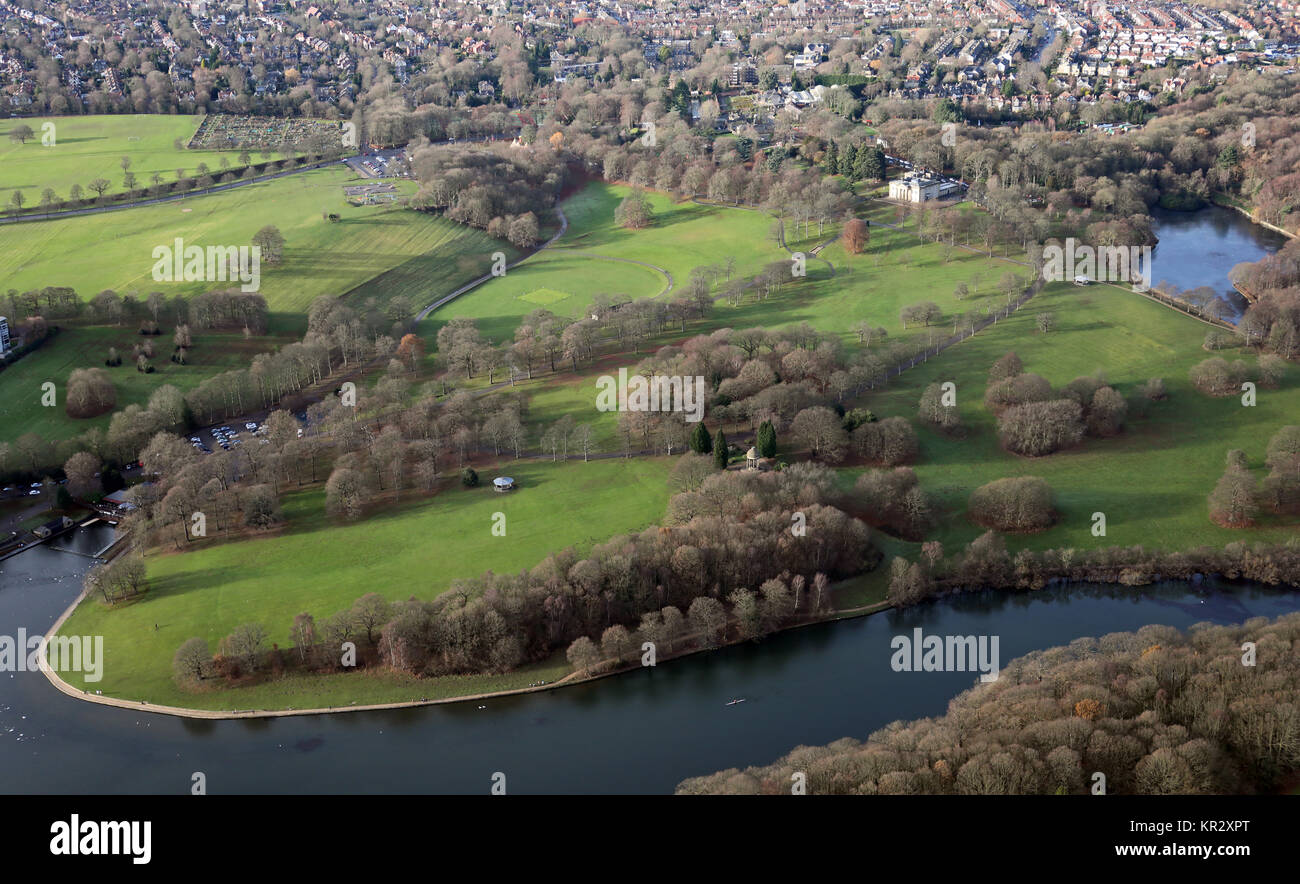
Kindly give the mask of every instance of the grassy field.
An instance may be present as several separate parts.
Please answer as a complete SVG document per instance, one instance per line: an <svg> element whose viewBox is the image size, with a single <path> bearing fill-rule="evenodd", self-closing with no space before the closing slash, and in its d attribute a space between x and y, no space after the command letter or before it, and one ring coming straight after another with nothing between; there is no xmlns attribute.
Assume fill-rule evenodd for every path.
<svg viewBox="0 0 1300 884"><path fill-rule="evenodd" d="M884 416L914 417L920 392L929 382L954 381L966 430L949 438L922 428L918 476L941 504L934 536L952 552L982 532L964 514L970 491L998 477L1040 475L1056 490L1061 518L1047 533L1007 538L1009 547L1140 545L1173 549L1243 540L1280 541L1295 537L1297 524L1270 519L1253 531L1220 530L1207 517L1205 498L1222 472L1226 450L1244 448L1261 477L1263 448L1271 434L1300 415L1300 373L1294 367L1281 390L1261 390L1256 407L1200 396L1187 381L1188 368L1209 355L1200 348L1207 326L1132 293L1105 286L1051 285L1012 316L856 402ZM523 487L516 496L450 488L433 499L399 505L354 525L335 525L324 519L319 492L291 495L284 504L292 527L282 534L150 558L154 587L142 601L113 612L88 602L77 611L65 630L106 634L110 664L106 694L213 707L340 705L358 697L354 679L288 679L238 693L184 694L170 683L170 656L181 642L197 633L213 644L240 622L259 620L284 647L292 615L305 610L323 618L372 588L394 597L436 595L454 578L531 566L559 546L590 543L662 518L667 461L638 459L565 464L528 463L508 468ZM664 269L682 287L692 267L736 258L735 274L746 276L787 255L766 237L771 218L763 213L683 203L655 195L656 226L640 231L618 230L611 219L623 189L594 183L563 204L571 227L560 243L439 310L421 329L431 339L440 323L462 316L477 318L487 338L509 339L521 318L539 305L568 316L579 316L597 293L655 296L665 288L664 276L649 267L597 259L595 255L641 261ZM861 319L886 328L890 338L950 334L954 312L983 313L1006 303L998 282L1007 271L1027 276L1028 268L873 225L867 253L850 257L834 242L821 252L836 270L810 260L808 279L765 301L718 305L710 317L686 333L806 321L860 348L851 327ZM1056 386L1099 371L1126 396L1148 378L1164 378L1171 397L1132 415L1125 434L1035 460L1007 454L998 445L994 418L982 406L989 365L1010 349ZM567 414L596 427L598 449L616 449L616 416L594 411L594 377L640 358L624 353L574 373L542 374L521 386L530 398L530 421L539 426ZM440 256L411 257L359 287L353 297L451 290L447 268L472 276L478 265L454 249ZM415 683L393 676L367 675L366 702L469 692L474 684L525 684L538 676L514 673L502 680ZM840 607L870 604L884 598L886 570L842 585ZM899 309L924 299L937 303L947 319L932 329L902 328ZM916 555L918 545L882 538L887 555ZM490 536L490 516L505 511L510 540ZM1053 332L1038 332L1034 317L1045 310L1057 315ZM1106 537L1090 534L1096 512L1107 515ZM892 208L871 207L872 219L893 221ZM974 292L959 302L952 294L959 281ZM845 467L841 477L848 488L861 469Z"/></svg>
<svg viewBox="0 0 1300 884"><path fill-rule="evenodd" d="M534 566L550 552L571 545L584 549L617 533L640 529L661 519L669 492L665 477L670 464L658 459L619 460L585 463L520 462L505 468L521 487L507 496L493 492L487 473L476 490L453 485L433 497L384 509L354 524L335 524L324 515L322 491L288 495L283 504L290 528L274 536L213 545L181 554L152 554L148 560L152 588L142 600L112 611L92 599L82 604L63 627L66 634L104 634L106 659L104 682L94 686L107 694L154 702L248 708L253 701L242 696L191 694L178 690L171 681L170 662L178 645L197 634L213 647L238 624L254 621L264 624L272 641L286 648L292 617L305 610L323 619L371 590L393 599L434 597L446 590L453 579L473 577L487 570L510 572ZM491 529L496 511L506 515L506 537L494 536ZM296 705L330 705L337 697L312 694Z"/></svg>
<svg viewBox="0 0 1300 884"><path fill-rule="evenodd" d="M431 345L438 328L451 318L475 318L487 338L509 340L525 315L540 306L566 316L579 316L597 294L648 297L663 291L663 275L636 265L598 260L594 255L641 261L672 273L675 294L684 293L692 268L734 258L736 277L753 276L767 263L790 257L767 236L773 219L766 212L674 202L661 194L651 194L656 217L653 227L638 231L623 230L614 224L614 210L628 188L594 182L562 204L571 226L562 239L502 277L487 283L435 312L420 330ZM808 279L763 302L751 298L734 307L720 300L708 321L692 324L692 334L723 327L780 326L804 321L854 341L852 326L861 319L886 328L892 337L921 333L915 326L904 330L898 313L903 306L923 300L934 300L948 317L959 312L984 312L1006 302L996 286L1007 271L1028 277L1028 270L961 249L920 242L910 233L872 226L870 247L862 254L850 257L836 240L823 248L817 257L808 257ZM820 232L811 224L808 238L800 241L793 230L786 231L791 250L807 250L837 234L833 225ZM973 293L959 301L952 294L958 282L965 282ZM874 218L892 221L892 213L876 208Z"/></svg>
<svg viewBox="0 0 1300 884"><path fill-rule="evenodd" d="M1295 367L1280 390L1260 390L1256 407L1243 407L1239 398L1212 399L1196 392L1188 382L1188 368L1210 355L1199 347L1206 326L1135 294L1100 285L1083 289L1062 283L1048 288L1014 315L895 380L887 390L864 397L864 404L881 416L899 415L914 418L921 391L931 382L954 381L966 432L960 439L921 429L922 451L916 470L924 486L941 495L947 515L939 538L949 545L964 544L982 531L964 517L969 492L996 478L1021 475L1043 476L1056 491L1061 518L1056 527L1037 535L1007 538L1009 547L1141 545L1171 549L1244 540L1283 541L1296 537L1296 521L1265 520L1256 530L1236 531L1216 527L1207 516L1206 498L1224 469L1226 451L1243 448L1261 479L1264 447L1276 430L1300 417L1300 388ZM1124 395L1150 377L1164 378L1170 395L1166 401L1151 403L1147 418L1130 416L1127 432L1113 439L1089 439L1075 449L1039 458L1025 458L1002 451L997 440L995 419L982 405L989 365L1010 349L1018 353L1027 368L1059 386L1079 376L1101 372ZM1057 314L1058 328L1046 334L1036 331L1033 317L1047 309ZM1106 513L1107 536L1094 538L1090 531L1094 512Z"/></svg>
<svg viewBox="0 0 1300 884"><path fill-rule="evenodd" d="M200 282L156 282L152 277L154 247L171 245L177 237L196 245L246 245L263 225L274 224L286 240L283 261L274 265L262 264L261 289L275 317L274 330L298 334L305 326L305 311L313 299L323 294L343 295L377 276L416 261L410 272L437 270L427 287L441 294L489 268L493 251L502 250L502 243L486 234L436 216L388 206L349 206L341 188L357 177L340 165L250 185L227 192L119 212L18 225L4 229L6 248L0 254L0 269L7 286L21 290L52 285L71 286L87 299L104 289L144 296L153 291L194 295L223 284ZM366 292L380 298L408 290L386 285ZM323 214L336 213L342 219L331 223ZM399 187L411 191L414 182L399 182ZM470 258L470 266L461 267L460 258Z"/></svg>
<svg viewBox="0 0 1300 884"><path fill-rule="evenodd" d="M597 254L651 263L673 273L676 291L682 291L692 267L736 257L737 275L756 272L767 262L789 256L765 236L772 219L763 212L672 202L655 194L656 226L640 231L625 231L614 226L614 209L627 189L595 182L562 204L571 226L555 246L527 259L503 278L490 281L436 311L420 328L431 354L437 329L452 318L474 318L487 339L507 342L527 314L540 306L568 317L582 315L595 295L610 294L628 298L654 296L663 290L663 275L640 265L591 258ZM836 240L819 252L835 268L810 258L807 279L762 302L751 297L734 307L719 299L710 317L690 324L687 335L703 334L722 327L778 327L806 321L820 330L837 333L851 346L858 346L853 326L862 319L887 329L890 340L917 335L941 338L952 332L951 319L932 327L903 326L898 314L903 305L933 299L946 315L994 310L1006 303L996 284L1009 271L1028 276L1028 270L958 248L920 242L911 233L872 226L869 249L850 257ZM567 413L595 428L597 449L608 451L618 448L617 415L594 411L595 377L637 362L637 354L623 354L573 373L563 368L555 377L544 371L517 386L530 396L530 420L541 426ZM828 239L836 233L830 226L819 237L814 225L808 241L790 244L794 249ZM952 294L958 282L966 282L973 292L960 301ZM486 377L457 382L467 390L486 385ZM643 353L681 335L675 328ZM703 246L710 234L723 244L714 250ZM892 220L892 212L875 210L877 220Z"/></svg>
<svg viewBox="0 0 1300 884"><path fill-rule="evenodd" d="M214 174L220 171L223 156L233 168L238 165L238 151L176 150L173 143L179 138L185 144L194 134L203 116L131 115L89 115L0 121L0 202L7 206L15 189L22 191L28 207L39 204L44 188L53 188L60 199L67 199L72 184L80 184L88 197L93 196L87 185L98 177L112 182L107 194L124 192L121 157L131 157L130 171L135 174L139 186L148 186L155 172L168 182L176 180L176 169L183 169L192 176L200 163L205 163ZM9 139L12 129L27 124L36 135L23 145ZM51 132L53 144L43 144L41 135ZM253 161L260 161L260 155L253 153Z"/></svg>
<svg viewBox="0 0 1300 884"><path fill-rule="evenodd" d="M614 210L629 188L594 181L561 204L570 224L567 232L555 245L530 258L500 278L488 282L436 311L419 329L432 351L436 332L446 321L456 318L475 318L485 336L497 341L511 339L522 318L540 306L566 317L582 316L594 297L603 293L619 300L661 295L668 290L668 275L673 283L672 295L683 293L692 268L734 258L736 275L755 274L765 263L789 257L766 236L771 220L765 213L673 202L666 194L649 194L656 218L654 226L633 232L614 225Z"/></svg>
<svg viewBox="0 0 1300 884"><path fill-rule="evenodd" d="M163 335L153 338L156 353L153 374L137 372L131 354L131 346L144 340L133 328L91 327L64 327L55 338L0 373L0 442L12 442L21 435L34 432L48 440L70 438L93 426L108 429L111 413L88 419L72 419L65 414L63 400L67 378L75 368L103 367L109 347L115 347L123 357L123 365L106 369L116 388L118 410L132 404L144 406L155 389L167 383L187 392L212 375L247 366L255 354L290 340L264 337L245 339L239 334L194 335L188 363L183 366L170 362L171 336ZM60 396L56 407L42 406L42 383L54 382Z"/></svg>
<svg viewBox="0 0 1300 884"><path fill-rule="evenodd" d="M585 317L594 295L606 294L620 301L657 295L667 287L662 274L638 265L594 259L560 250L546 250L494 280L442 307L424 324L421 333L432 336L448 320L466 317L476 319L484 336L497 342L510 340L526 315L539 308L573 319Z"/></svg>

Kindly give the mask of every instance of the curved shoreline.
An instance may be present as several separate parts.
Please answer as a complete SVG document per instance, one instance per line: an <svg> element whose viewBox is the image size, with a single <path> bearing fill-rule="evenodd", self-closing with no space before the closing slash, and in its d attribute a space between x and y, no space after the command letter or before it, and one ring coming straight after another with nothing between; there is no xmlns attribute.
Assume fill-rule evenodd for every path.
<svg viewBox="0 0 1300 884"><path fill-rule="evenodd" d="M641 668L637 666L629 666L598 674L579 677L579 673L573 672L556 681L543 685L435 699L303 709L261 710L207 710L156 704L143 700L135 701L89 693L68 684L47 662L44 642L39 649L39 668L54 688L72 698L100 705L168 715L181 718L208 720L256 719L414 708L520 695L591 682ZM887 600L870 605L833 612L828 617L788 627L781 632L870 615L894 607ZM84 589L46 631L47 636L57 635L65 622L88 595ZM719 648L696 648L665 659L678 659ZM740 642L729 642L718 647L726 647Z"/></svg>

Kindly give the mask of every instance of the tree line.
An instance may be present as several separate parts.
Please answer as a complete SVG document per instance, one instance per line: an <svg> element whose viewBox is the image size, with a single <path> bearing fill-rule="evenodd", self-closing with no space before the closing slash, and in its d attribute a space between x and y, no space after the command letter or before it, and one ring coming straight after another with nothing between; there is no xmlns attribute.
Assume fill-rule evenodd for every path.
<svg viewBox="0 0 1300 884"><path fill-rule="evenodd" d="M690 639L710 647L731 637L751 637L825 610L830 603L829 581L861 573L879 561L865 525L834 507L818 502L831 476L793 469L756 478L740 472L719 474L719 480L748 488L763 484L765 504L724 515L700 515L670 526L650 528L596 545L585 558L570 548L550 555L533 569L507 576L489 572L477 579L453 581L449 589L434 599L387 602L369 595L347 610L330 615L318 632L309 613L295 619L293 629L303 662L335 670L343 668L340 639L368 646L382 663L418 676L507 671L569 647L574 664L586 668L603 662L586 656L584 649L599 635L602 649L617 655L608 661L612 666L639 650L632 637L657 636L669 651L684 638L687 623L697 633ZM240 675L263 668L265 649L259 644L241 656ZM209 670L231 672L230 665L214 658ZM241 635L266 631L251 623L239 629ZM223 657L240 641L223 642ZM798 512L806 530L793 531Z"/></svg>
<svg viewBox="0 0 1300 884"><path fill-rule="evenodd" d="M805 773L808 794L1089 794L1103 773L1105 794L1247 794L1275 792L1300 768L1300 722L1294 714L1294 697L1300 689L1300 658L1291 650L1300 634L1300 613L1266 622L1256 619L1244 625L1199 627L1185 632L1158 625L1034 652L1003 666L996 681L968 690L952 700L944 716L891 724L862 741L848 737L824 747L801 747L771 765L727 770L682 782L678 794L788 794L794 772ZM1249 641L1258 650L1247 666L1243 645Z"/></svg>

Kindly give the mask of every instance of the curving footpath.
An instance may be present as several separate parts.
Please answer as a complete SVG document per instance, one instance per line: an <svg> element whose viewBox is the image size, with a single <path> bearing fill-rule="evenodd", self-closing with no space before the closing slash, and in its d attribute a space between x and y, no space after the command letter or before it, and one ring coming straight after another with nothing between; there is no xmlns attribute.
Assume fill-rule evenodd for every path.
<svg viewBox="0 0 1300 884"><path fill-rule="evenodd" d="M266 718L325 714L343 712L370 711L438 705L509 696L547 690L578 680L578 672L571 673L556 681L541 685L494 692L470 694L446 698L373 704L300 709L266 710L209 710L154 704L144 701L132 701L94 694L70 685L47 662L45 645L41 644L38 656L40 668L50 683L63 694L76 699L101 705L186 718L219 720L225 719ZM46 632L47 636L57 635L64 623L88 593L84 590Z"/></svg>
<svg viewBox="0 0 1300 884"><path fill-rule="evenodd" d="M672 273L665 268L635 259L595 254L573 249L570 253L587 258L625 263L641 266L659 273L665 278L667 285L656 297L661 297L672 292L675 287L675 280ZM416 315L415 322L417 323L427 318L430 314L451 301L498 277L490 272L473 280L425 307ZM505 266L506 272L515 268L546 249L551 248L568 230L568 218L557 203L555 211L560 220L560 228L553 236L535 250Z"/></svg>

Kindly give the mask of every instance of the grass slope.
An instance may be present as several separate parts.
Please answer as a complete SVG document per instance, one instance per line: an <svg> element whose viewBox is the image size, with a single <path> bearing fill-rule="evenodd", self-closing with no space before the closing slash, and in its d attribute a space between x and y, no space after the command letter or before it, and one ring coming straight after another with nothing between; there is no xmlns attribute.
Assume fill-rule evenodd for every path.
<svg viewBox="0 0 1300 884"><path fill-rule="evenodd" d="M82 603L62 628L65 634L104 634L106 662L103 683L89 686L112 696L210 708L250 708L255 699L240 694L194 694L180 690L171 682L171 659L182 642L195 635L206 638L215 652L218 641L238 624L255 621L266 626L271 641L287 647L292 616L307 610L321 620L372 590L392 599L432 598L447 590L453 579L474 577L488 570L510 572L534 566L553 550L573 545L584 549L615 534L640 529L661 519L668 495L666 461L643 459L577 463L521 462L505 468L521 487L507 496L493 492L487 473L478 489L451 486L434 497L394 506L353 524L335 524L323 514L323 491L290 494L283 503L290 528L274 536L218 544L180 554L154 554L148 558L152 588L142 600L112 611L93 599ZM330 705L337 697L309 692L295 705ZM493 513L506 515L506 537L492 535ZM354 690L342 703L359 698ZM69 683L84 687L77 675ZM329 679L307 680L336 685Z"/></svg>
<svg viewBox="0 0 1300 884"><path fill-rule="evenodd" d="M90 115L84 116L0 120L0 202L8 204L14 190L22 190L28 207L39 204L43 189L52 187L60 198L67 199L72 184L80 184L90 197L89 182L101 177L111 182L108 195L124 191L121 160L124 155L131 158L130 171L134 173L140 185L147 186L155 172L168 181L175 181L177 168L192 176L200 163L206 163L214 175L219 171L223 155L233 167L238 165L238 151L175 150L174 140L190 141L203 116L135 115ZM28 125L36 135L24 144L9 140L10 132L19 125ZM46 123L53 124L53 144L46 146L42 141ZM260 154L253 153L253 161L260 161Z"/></svg>
<svg viewBox="0 0 1300 884"><path fill-rule="evenodd" d="M153 249L182 238L187 245L246 245L265 224L277 225L287 242L282 263L262 266L261 290L276 318L274 329L297 334L305 325L305 311L313 299L324 294L342 295L379 275L430 255L482 255L484 269L501 243L483 233L436 216L388 206L351 206L345 201L341 186L358 179L341 165L241 187L228 192L111 213L24 224L4 229L6 249L0 252L0 271L9 287L23 290L50 285L69 285L87 299L106 288L143 297L153 291L193 295L221 285L203 282L156 282L152 277ZM474 275L449 260L427 259L435 263L418 265L436 272L430 287L441 294ZM401 290L396 286L367 291L381 298ZM342 216L337 223L323 218L326 212ZM399 187L411 191L413 182L400 182Z"/></svg>
<svg viewBox="0 0 1300 884"><path fill-rule="evenodd" d="M1256 407L1243 407L1239 398L1212 399L1195 392L1188 380L1188 368L1210 355L1199 347L1206 326L1135 294L1101 285L1082 289L1062 283L1048 288L1014 315L895 380L886 391L866 396L864 403L880 416L900 415L914 419L920 394L928 383L953 381L966 430L965 438L952 438L921 428L922 452L916 471L924 487L940 493L949 515L938 537L950 546L968 542L982 531L964 517L967 498L976 487L1000 477L1026 475L1041 476L1055 488L1062 517L1056 526L1041 534L1007 539L1010 547L1140 545L1181 550L1199 544L1221 545L1237 540L1283 541L1296 537L1295 521L1266 520L1257 530L1237 531L1219 528L1208 520L1206 498L1224 469L1226 451L1244 448L1261 478L1264 446L1271 435L1300 416L1300 394L1294 367L1281 390L1261 390ZM1043 375L1056 386L1099 371L1125 395L1147 378L1163 377L1171 394L1168 400L1151 404L1148 418L1131 417L1127 431L1113 439L1087 439L1080 447L1040 458L1025 458L1005 452L998 445L995 419L983 407L988 367L1009 349L1019 353L1027 370ZM1058 328L1044 335L1034 328L1034 315L1047 309L1057 314ZM1094 512L1106 513L1107 536L1094 538L1090 531Z"/></svg>

